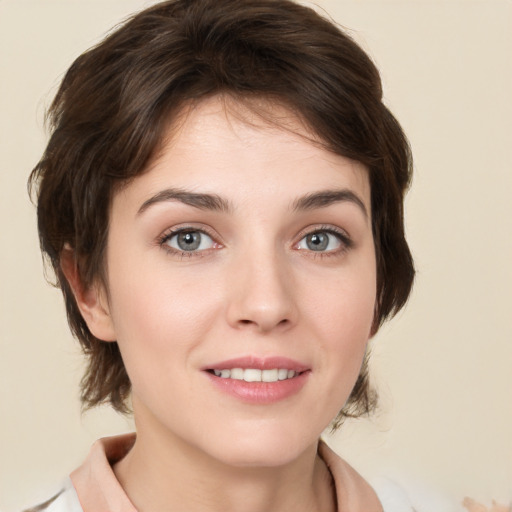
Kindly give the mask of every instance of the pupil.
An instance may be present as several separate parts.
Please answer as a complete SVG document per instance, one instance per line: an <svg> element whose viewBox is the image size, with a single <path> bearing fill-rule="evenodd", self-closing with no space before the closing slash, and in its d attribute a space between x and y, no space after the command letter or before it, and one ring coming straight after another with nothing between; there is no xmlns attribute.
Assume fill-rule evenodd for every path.
<svg viewBox="0 0 512 512"><path fill-rule="evenodd" d="M178 245L182 250L186 251L190 251L194 250L198 248L200 244L200 234L197 232L187 232L178 234Z"/></svg>
<svg viewBox="0 0 512 512"><path fill-rule="evenodd" d="M326 249L328 245L328 236L324 234L315 233L307 236L307 244L309 249L315 251L321 251Z"/></svg>

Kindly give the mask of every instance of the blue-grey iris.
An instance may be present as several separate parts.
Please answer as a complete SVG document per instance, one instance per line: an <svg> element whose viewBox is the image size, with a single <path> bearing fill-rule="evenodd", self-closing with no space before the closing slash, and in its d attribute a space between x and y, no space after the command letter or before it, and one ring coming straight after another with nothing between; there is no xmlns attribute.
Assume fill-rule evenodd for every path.
<svg viewBox="0 0 512 512"><path fill-rule="evenodd" d="M313 251L324 251L328 246L329 242L329 238L328 234L322 233L313 233L306 236L306 244L308 248Z"/></svg>
<svg viewBox="0 0 512 512"><path fill-rule="evenodd" d="M178 234L177 239L177 244L180 249L184 251L192 251L198 249L201 243L201 233L196 231L190 231L186 232L182 232Z"/></svg>

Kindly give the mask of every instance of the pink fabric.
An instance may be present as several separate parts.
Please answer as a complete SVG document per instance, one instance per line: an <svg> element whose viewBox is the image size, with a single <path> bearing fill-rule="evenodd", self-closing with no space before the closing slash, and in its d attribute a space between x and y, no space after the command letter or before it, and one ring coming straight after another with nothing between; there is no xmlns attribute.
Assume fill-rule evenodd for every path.
<svg viewBox="0 0 512 512"><path fill-rule="evenodd" d="M112 465L125 456L135 442L135 434L124 435L100 439L94 443L88 456L84 463L69 476L78 496L83 512L137 512L119 483L112 469Z"/></svg>
<svg viewBox="0 0 512 512"><path fill-rule="evenodd" d="M134 444L135 440L135 433L100 439L93 444L89 455L83 464L69 476L78 496L83 512L137 512L119 483L112 469L112 465L124 457ZM319 454L327 465L333 477L335 484L339 512L347 512L363 510L370 512L382 512L382 507L375 493L356 471L332 451L322 440L319 444Z"/></svg>
<svg viewBox="0 0 512 512"><path fill-rule="evenodd" d="M318 447L318 452L320 456L326 464L330 471L335 484L338 512L364 511L373 512L383 512L383 508L376 494L369 484L347 463L341 458L321 440Z"/></svg>

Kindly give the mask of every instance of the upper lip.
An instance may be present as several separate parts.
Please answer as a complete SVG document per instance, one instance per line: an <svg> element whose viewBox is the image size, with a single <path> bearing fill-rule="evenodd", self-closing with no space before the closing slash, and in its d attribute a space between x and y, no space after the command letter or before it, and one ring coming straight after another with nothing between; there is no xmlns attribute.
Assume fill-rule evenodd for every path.
<svg viewBox="0 0 512 512"><path fill-rule="evenodd" d="M308 366L292 359L286 357L276 356L268 357L245 356L217 362L213 364L203 367L203 370L224 369L231 369L235 368L268 370L271 369L282 369L293 370L297 372L302 372L308 370Z"/></svg>

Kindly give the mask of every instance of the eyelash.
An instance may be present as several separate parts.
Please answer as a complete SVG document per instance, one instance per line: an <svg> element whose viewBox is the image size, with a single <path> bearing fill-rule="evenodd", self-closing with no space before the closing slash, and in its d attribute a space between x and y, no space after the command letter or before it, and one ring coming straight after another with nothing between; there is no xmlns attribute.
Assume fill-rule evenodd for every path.
<svg viewBox="0 0 512 512"><path fill-rule="evenodd" d="M167 244L173 237L181 233L199 233L204 234L211 238L217 245L221 245L215 242L215 236L204 228L197 228L193 226L183 226L185 227L173 228L165 231L157 240L158 245L167 252L172 255L184 258L203 257L213 249L206 249L198 251L182 251L171 247Z"/></svg>
<svg viewBox="0 0 512 512"><path fill-rule="evenodd" d="M348 251L353 248L354 244L353 240L350 237L345 231L330 225L322 225L311 229L307 228L299 234L299 242L296 243L295 246L308 236L319 233L332 235L338 239L340 246L338 249L327 251L320 251L316 252L311 250L307 251L309 257L318 258L327 258L340 256L344 254Z"/></svg>
<svg viewBox="0 0 512 512"><path fill-rule="evenodd" d="M334 250L324 251L320 251L306 250L309 256L316 258L322 258L339 256L345 253L353 247L353 241L345 231L329 225L316 227L312 229L307 228L299 234L299 241L294 244L295 248L305 237L319 233L332 235L336 237L340 243L340 247ZM204 228L197 228L193 226L183 226L185 227L172 228L164 232L157 240L158 245L167 252L171 254L182 258L203 257L215 248L196 251L181 251L169 246L168 243L173 237L181 233L201 233L206 235L212 239L217 245L222 245L215 241L215 236ZM298 250L304 251L303 248Z"/></svg>

